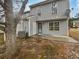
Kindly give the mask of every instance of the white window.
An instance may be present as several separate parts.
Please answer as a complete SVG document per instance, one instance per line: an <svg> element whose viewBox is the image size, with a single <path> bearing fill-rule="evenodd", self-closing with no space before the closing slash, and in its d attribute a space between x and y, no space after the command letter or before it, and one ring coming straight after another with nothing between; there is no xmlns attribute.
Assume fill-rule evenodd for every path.
<svg viewBox="0 0 79 59"><path fill-rule="evenodd" d="M54 22L49 22L49 30L54 31L52 30L59 31L59 21L52 21Z"/></svg>
<svg viewBox="0 0 79 59"><path fill-rule="evenodd" d="M41 16L41 6L38 10L38 11L37 15L40 16Z"/></svg>
<svg viewBox="0 0 79 59"><path fill-rule="evenodd" d="M56 2L52 2L52 14L57 14L57 6Z"/></svg>

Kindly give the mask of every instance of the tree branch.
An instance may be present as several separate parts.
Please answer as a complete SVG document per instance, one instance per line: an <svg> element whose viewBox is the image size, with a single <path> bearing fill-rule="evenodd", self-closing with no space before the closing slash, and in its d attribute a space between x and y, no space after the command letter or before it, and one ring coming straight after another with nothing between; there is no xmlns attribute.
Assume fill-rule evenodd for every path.
<svg viewBox="0 0 79 59"><path fill-rule="evenodd" d="M16 17L16 25L21 19L22 21L22 16L24 13L25 8L28 1L29 0L24 0L21 7L19 12L17 16Z"/></svg>
<svg viewBox="0 0 79 59"><path fill-rule="evenodd" d="M23 15L24 13L25 8L28 1L29 0L24 0L22 4L21 8L19 12L19 15Z"/></svg>
<svg viewBox="0 0 79 59"><path fill-rule="evenodd" d="M4 9L4 4L2 0L0 0L0 4Z"/></svg>

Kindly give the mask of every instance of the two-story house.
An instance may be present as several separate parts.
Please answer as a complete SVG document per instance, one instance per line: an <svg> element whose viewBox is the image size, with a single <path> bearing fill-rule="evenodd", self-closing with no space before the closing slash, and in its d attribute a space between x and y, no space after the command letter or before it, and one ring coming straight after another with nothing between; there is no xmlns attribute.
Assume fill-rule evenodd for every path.
<svg viewBox="0 0 79 59"><path fill-rule="evenodd" d="M30 10L29 25L29 36L36 34L40 34L53 35L66 36L68 32L68 19L67 21L68 17L66 14L68 12L69 8L69 0L48 0L35 4L31 5L30 8L32 10Z"/></svg>

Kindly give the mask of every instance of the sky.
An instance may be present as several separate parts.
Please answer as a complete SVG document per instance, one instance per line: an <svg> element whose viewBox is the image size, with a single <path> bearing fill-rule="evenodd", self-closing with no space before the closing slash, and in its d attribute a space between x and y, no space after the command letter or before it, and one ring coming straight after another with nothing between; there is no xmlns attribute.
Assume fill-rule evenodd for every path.
<svg viewBox="0 0 79 59"><path fill-rule="evenodd" d="M73 17L77 14L75 13L79 13L79 0L70 0L70 4L71 12L71 16ZM72 9L73 7L73 11Z"/></svg>
<svg viewBox="0 0 79 59"><path fill-rule="evenodd" d="M16 1L22 1L20 0L13 0L13 7L15 12L18 12L22 4L18 2L17 4ZM26 8L25 11L30 10L29 5L35 4L46 0L29 0L27 6L26 4Z"/></svg>
<svg viewBox="0 0 79 59"><path fill-rule="evenodd" d="M75 13L79 13L79 0L69 0L70 4L71 13L71 17L73 17L77 14ZM44 1L45 0L29 0L28 4L27 5L25 10L30 10L28 6L34 4Z"/></svg>
<svg viewBox="0 0 79 59"><path fill-rule="evenodd" d="M27 5L27 10L29 10L29 7L28 6L34 4L44 1L46 0L29 0Z"/></svg>

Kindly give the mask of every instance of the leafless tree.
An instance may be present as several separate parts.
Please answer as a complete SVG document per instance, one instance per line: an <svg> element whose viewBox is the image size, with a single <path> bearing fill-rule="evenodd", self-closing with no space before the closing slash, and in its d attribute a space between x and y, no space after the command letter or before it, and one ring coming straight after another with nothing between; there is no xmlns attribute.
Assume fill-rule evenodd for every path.
<svg viewBox="0 0 79 59"><path fill-rule="evenodd" d="M22 16L24 12L26 4L27 4L28 0L23 0L22 5L16 17L14 17L13 8L13 2L12 4L13 0L0 0L0 5L3 9L4 10L0 10L0 14L2 12L4 12L4 15L0 16L3 17L5 14L5 28L6 42L6 48L5 59L13 59L11 58L12 56L16 51L16 28L19 21L22 20Z"/></svg>

